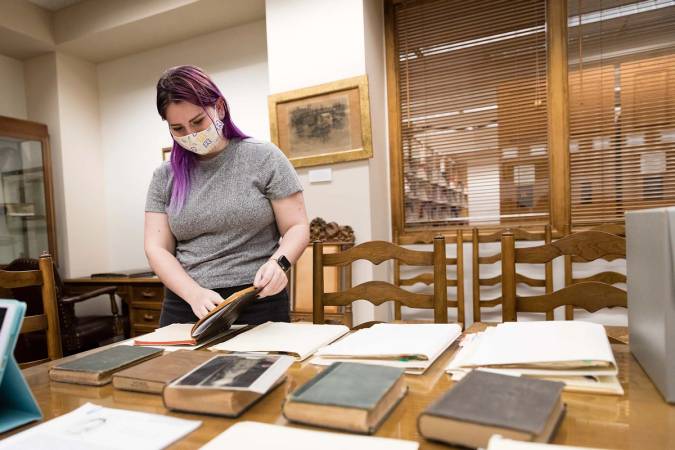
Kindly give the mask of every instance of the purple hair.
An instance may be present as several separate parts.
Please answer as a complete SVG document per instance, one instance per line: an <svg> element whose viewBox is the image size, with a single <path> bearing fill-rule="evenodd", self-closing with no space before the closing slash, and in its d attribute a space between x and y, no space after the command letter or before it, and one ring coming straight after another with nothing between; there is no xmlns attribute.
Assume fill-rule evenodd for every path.
<svg viewBox="0 0 675 450"><path fill-rule="evenodd" d="M224 125L222 131L223 137L227 139L238 138L243 139L249 137L236 127L231 119L228 105L223 95L216 85L203 70L195 66L183 65L168 69L160 78L157 84L157 109L162 119L166 120L166 110L169 104L184 101L204 108L215 105L218 99L222 99L224 103L225 115L222 121ZM173 183L171 197L169 203L169 209L176 212L181 210L186 200L190 187L190 175L196 160L196 155L177 144L174 139L171 155L171 166L173 174Z"/></svg>

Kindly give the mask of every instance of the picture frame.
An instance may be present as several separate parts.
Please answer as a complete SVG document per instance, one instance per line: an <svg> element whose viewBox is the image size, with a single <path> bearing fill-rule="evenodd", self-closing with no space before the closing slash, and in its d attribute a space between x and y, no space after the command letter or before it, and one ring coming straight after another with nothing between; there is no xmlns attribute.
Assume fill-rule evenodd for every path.
<svg viewBox="0 0 675 450"><path fill-rule="evenodd" d="M286 155L295 168L299 168L366 159L373 157L368 86L367 75L355 77L268 96L271 139Z"/></svg>
<svg viewBox="0 0 675 450"><path fill-rule="evenodd" d="M170 161L171 151L172 151L172 147L165 147L163 148L162 149L162 161Z"/></svg>

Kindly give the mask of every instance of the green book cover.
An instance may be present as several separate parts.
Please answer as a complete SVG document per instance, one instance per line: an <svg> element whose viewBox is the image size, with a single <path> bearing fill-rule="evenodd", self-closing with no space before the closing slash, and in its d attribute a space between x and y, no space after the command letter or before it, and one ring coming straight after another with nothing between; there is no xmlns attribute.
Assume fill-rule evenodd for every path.
<svg viewBox="0 0 675 450"><path fill-rule="evenodd" d="M107 372L132 363L136 361L140 361L152 356L161 354L163 350L161 349L149 347L137 347L125 345L121 345L74 360L70 362L58 365L54 369L82 372Z"/></svg>
<svg viewBox="0 0 675 450"><path fill-rule="evenodd" d="M378 365L343 362L333 364L289 396L291 401L369 410L374 408L380 400L392 387L403 374L403 369Z"/></svg>

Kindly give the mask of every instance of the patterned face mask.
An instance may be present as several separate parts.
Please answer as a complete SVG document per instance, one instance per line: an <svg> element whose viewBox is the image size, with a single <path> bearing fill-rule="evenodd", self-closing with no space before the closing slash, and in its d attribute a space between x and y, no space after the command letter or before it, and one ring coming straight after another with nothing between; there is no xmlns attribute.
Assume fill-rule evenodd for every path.
<svg viewBox="0 0 675 450"><path fill-rule="evenodd" d="M217 119L217 120L204 130L179 137L173 135L173 137L178 144L185 149L200 155L206 155L218 151L222 145L223 138L222 131L224 125L222 121Z"/></svg>

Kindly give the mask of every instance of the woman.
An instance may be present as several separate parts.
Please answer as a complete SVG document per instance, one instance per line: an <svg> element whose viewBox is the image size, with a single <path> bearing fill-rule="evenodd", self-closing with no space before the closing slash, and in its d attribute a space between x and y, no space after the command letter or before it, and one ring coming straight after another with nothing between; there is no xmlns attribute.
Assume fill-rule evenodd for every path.
<svg viewBox="0 0 675 450"><path fill-rule="evenodd" d="M173 141L170 165L167 161L155 170L148 192L146 205L144 247L150 265L167 288L160 318L160 325L194 322L205 315L231 294L252 284L261 289L258 299L241 312L238 323L258 324L268 321L289 321L286 268L296 261L308 243L309 233L301 185L293 168L283 153L274 145L247 137L232 122L226 101L218 88L202 70L193 66L177 66L165 72L157 83L157 108L160 115L168 124Z"/></svg>

